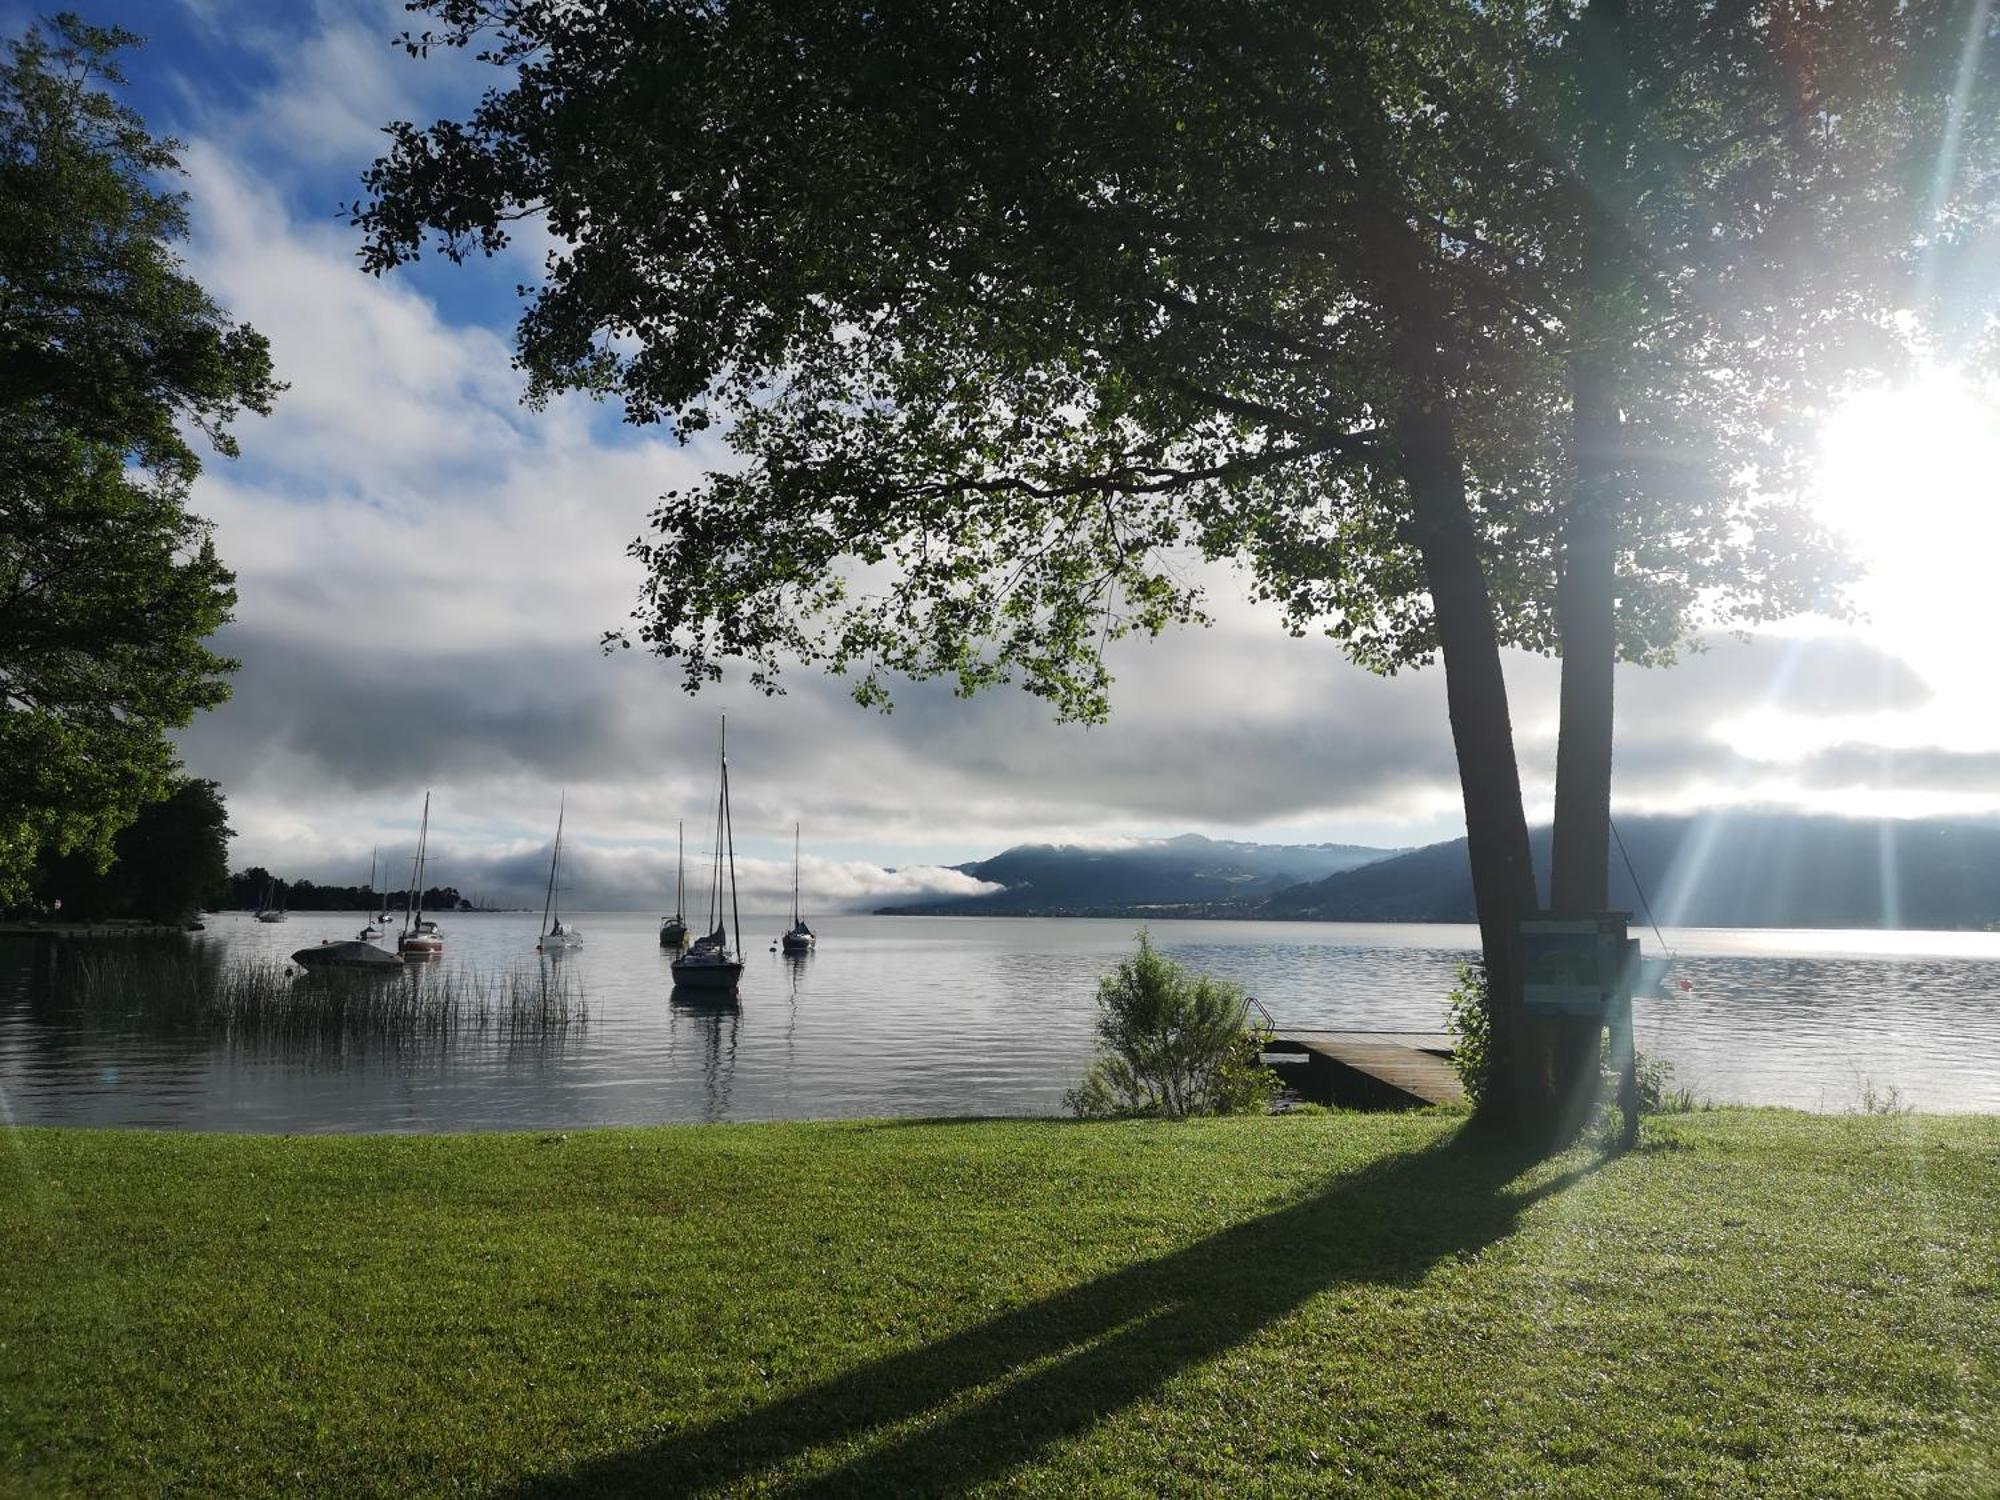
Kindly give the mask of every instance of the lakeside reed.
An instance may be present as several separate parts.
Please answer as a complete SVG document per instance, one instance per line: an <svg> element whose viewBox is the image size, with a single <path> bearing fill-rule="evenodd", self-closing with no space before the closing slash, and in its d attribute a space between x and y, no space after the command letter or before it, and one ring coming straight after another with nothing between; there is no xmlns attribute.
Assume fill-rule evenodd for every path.
<svg viewBox="0 0 2000 1500"><path fill-rule="evenodd" d="M417 965L383 974L304 970L282 958L233 956L167 936L61 946L40 970L34 989L38 1003L95 1020L250 1032L275 1038L336 1035L443 1037L469 1033L545 1034L588 1024L588 1004L579 976L559 968L483 970L460 965Z"/></svg>

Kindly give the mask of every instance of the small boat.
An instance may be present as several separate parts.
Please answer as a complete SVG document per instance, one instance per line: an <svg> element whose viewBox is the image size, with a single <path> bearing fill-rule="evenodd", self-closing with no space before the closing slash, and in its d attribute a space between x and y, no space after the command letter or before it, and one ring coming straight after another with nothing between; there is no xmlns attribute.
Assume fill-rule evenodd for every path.
<svg viewBox="0 0 2000 1500"><path fill-rule="evenodd" d="M799 880L799 825L795 822L795 843L793 909L794 924L780 939L784 953L801 954L812 951L816 943L816 936L800 915Z"/></svg>
<svg viewBox="0 0 2000 1500"><path fill-rule="evenodd" d="M565 813L565 802L559 802L558 824L552 849L551 866L546 896L542 935L537 944L537 952L555 953L582 947L581 934L575 927L562 921L559 911L559 868L562 832Z"/></svg>
<svg viewBox="0 0 2000 1500"><path fill-rule="evenodd" d="M404 963L399 958L372 944L356 940L330 941L324 939L320 945L299 950L292 954L292 961L309 970L328 969L362 970L385 973L402 971Z"/></svg>
<svg viewBox="0 0 2000 1500"><path fill-rule="evenodd" d="M271 923L279 923L287 921L287 916L282 906L282 894L277 899L279 904L274 907L272 903L275 886L272 882L267 881L264 897L255 915L258 922Z"/></svg>
<svg viewBox="0 0 2000 1500"><path fill-rule="evenodd" d="M733 830L730 819L725 715L719 754L719 792L707 936L700 937L670 964L676 989L721 995L733 995L742 972L740 926L733 858ZM732 949L730 928L722 922L722 883L726 858L730 908L735 943Z"/></svg>
<svg viewBox="0 0 2000 1500"><path fill-rule="evenodd" d="M430 794L427 790L416 855L414 859L411 891L406 907L404 928L398 939L397 949L400 956L412 962L442 957L444 946L443 934L437 923L423 917L423 877L427 859L428 813Z"/></svg>
<svg viewBox="0 0 2000 1500"><path fill-rule="evenodd" d="M662 921L659 934L661 946L678 949L688 944L689 928L684 918L684 821L677 825L679 833L679 850L677 861L676 911L673 916Z"/></svg>
<svg viewBox="0 0 2000 1500"><path fill-rule="evenodd" d="M371 918L365 922L364 927L357 935L358 939L365 941L379 938L385 935L386 927L379 925L380 919ZM372 910L374 906L374 881L376 876L379 847L371 850L371 867L367 890L368 900L364 909Z"/></svg>

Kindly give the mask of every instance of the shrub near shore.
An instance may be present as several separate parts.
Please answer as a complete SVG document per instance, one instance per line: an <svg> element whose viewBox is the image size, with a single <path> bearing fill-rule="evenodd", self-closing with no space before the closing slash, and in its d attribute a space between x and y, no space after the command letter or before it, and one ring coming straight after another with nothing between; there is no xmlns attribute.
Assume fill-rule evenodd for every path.
<svg viewBox="0 0 2000 1500"><path fill-rule="evenodd" d="M0 1171L0 1474L23 1493L735 1493L1410 1494L1992 1494L2000 1388L2000 1300L1991 1233L2000 1191L2000 1119L1723 1111L1654 1122L1638 1153L1534 1163L1476 1144L1440 1116L716 1126L543 1135L286 1139L121 1132L14 1131Z"/></svg>

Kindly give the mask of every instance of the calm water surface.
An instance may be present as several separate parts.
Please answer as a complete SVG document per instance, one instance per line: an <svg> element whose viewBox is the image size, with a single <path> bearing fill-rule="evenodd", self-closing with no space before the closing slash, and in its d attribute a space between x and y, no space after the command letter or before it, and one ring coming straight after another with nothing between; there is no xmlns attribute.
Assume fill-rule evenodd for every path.
<svg viewBox="0 0 2000 1500"><path fill-rule="evenodd" d="M0 951L0 1117L17 1124L116 1125L258 1131L427 1131L775 1118L1056 1113L1089 1054L1095 980L1130 948L1136 924L1123 920L831 917L817 919L822 949L798 961L765 950L785 922L764 916L744 924L749 961L735 1008L676 1004L653 915L584 913L585 948L548 961L533 954L537 913L447 917L448 962L488 972L560 963L585 995L587 1020L545 1035L511 1037L493 1030L403 1039L375 1035L309 1043L213 1029L167 1029L137 1016L80 1017L37 1002L23 944ZM1693 992L1638 1005L1640 1046L1674 1064L1676 1080L1714 1099L1849 1110L1869 1087L1931 1111L2000 1110L2000 934L1684 930L1666 934ZM1153 941L1173 957L1244 983L1287 1026L1437 1030L1456 964L1476 946L1475 928L1436 925L1153 922ZM360 915L299 913L280 926L224 914L194 941L237 955L282 955L326 937L351 937Z"/></svg>

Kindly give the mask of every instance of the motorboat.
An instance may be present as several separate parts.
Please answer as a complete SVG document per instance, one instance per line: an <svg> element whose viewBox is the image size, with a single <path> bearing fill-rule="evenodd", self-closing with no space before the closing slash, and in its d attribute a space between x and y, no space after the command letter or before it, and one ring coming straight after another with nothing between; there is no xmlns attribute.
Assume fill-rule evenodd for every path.
<svg viewBox="0 0 2000 1500"><path fill-rule="evenodd" d="M330 941L324 939L320 945L299 950L292 954L292 961L309 970L358 970L379 973L400 972L403 968L403 961L375 945L357 940Z"/></svg>

